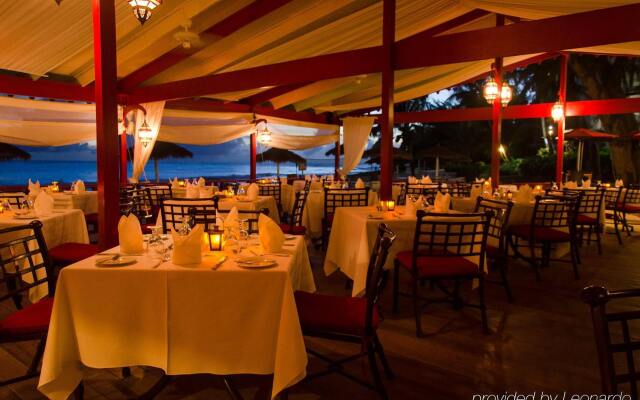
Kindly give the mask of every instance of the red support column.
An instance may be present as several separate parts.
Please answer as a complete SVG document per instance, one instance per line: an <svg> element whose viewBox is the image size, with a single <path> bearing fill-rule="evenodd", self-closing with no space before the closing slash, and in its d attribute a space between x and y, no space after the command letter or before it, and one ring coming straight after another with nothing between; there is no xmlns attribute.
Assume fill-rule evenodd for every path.
<svg viewBox="0 0 640 400"><path fill-rule="evenodd" d="M256 150L257 152L256 134L254 133L250 135L250 179L251 181L255 181L257 177L256 174Z"/></svg>
<svg viewBox="0 0 640 400"><path fill-rule="evenodd" d="M120 183L122 186L126 186L128 182L127 155L127 133L123 133L119 136L120 144Z"/></svg>
<svg viewBox="0 0 640 400"><path fill-rule="evenodd" d="M396 0L383 0L383 53L382 57L383 61L382 76L382 113L379 119L379 123L381 127L380 173L380 200L390 200L392 196L393 162L393 147L392 143L393 139L394 117L394 53L395 31L395 16Z"/></svg>
<svg viewBox="0 0 640 400"><path fill-rule="evenodd" d="M491 157L491 178L493 187L498 187L500 176L500 158L499 149L501 142L502 109L501 100L499 95L494 101L492 107L492 134ZM503 58L499 57L495 59L494 70L494 79L498 87L499 94L502 86L502 78ZM505 20L503 15L496 15L496 26L503 26Z"/></svg>
<svg viewBox="0 0 640 400"><path fill-rule="evenodd" d="M566 114L566 83L567 79L568 55L566 53L561 56L559 83L559 90L558 97L563 106L563 116L557 123L557 150L556 173L555 179L558 184L562 183L563 169L564 141L564 134Z"/></svg>
<svg viewBox="0 0 640 400"><path fill-rule="evenodd" d="M120 212L119 207L119 161L115 156L118 152L119 145L118 140L117 84L115 4L113 0L93 0L94 61L95 67L96 134L99 226L99 238L101 249L109 248L117 245L117 225Z"/></svg>
<svg viewBox="0 0 640 400"><path fill-rule="evenodd" d="M334 177L336 180L340 179L340 158L341 154L340 147L340 139L337 139L339 140L335 142L335 154L334 169L335 169L334 173Z"/></svg>

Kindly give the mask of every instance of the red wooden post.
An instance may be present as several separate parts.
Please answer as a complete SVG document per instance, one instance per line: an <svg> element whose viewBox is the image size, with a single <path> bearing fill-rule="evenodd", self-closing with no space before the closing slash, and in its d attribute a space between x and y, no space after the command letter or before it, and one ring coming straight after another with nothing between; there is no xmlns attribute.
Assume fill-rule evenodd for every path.
<svg viewBox="0 0 640 400"><path fill-rule="evenodd" d="M125 131L119 136L120 144L120 185L126 186L128 182L127 157L127 135Z"/></svg>
<svg viewBox="0 0 640 400"><path fill-rule="evenodd" d="M335 171L334 172L334 176L336 180L340 179L340 158L341 154L340 147L340 139L337 139L339 140L335 142L335 154L334 167Z"/></svg>
<svg viewBox="0 0 640 400"><path fill-rule="evenodd" d="M502 108L502 107L499 95L494 101L492 107L492 134L491 157L491 179L494 187L498 187L500 176L500 158L499 149L501 141ZM494 69L495 73L494 79L498 88L498 93L500 93L502 85L502 76L503 58L499 57L495 59ZM496 15L496 26L504 26L504 15Z"/></svg>
<svg viewBox="0 0 640 400"><path fill-rule="evenodd" d="M116 35L115 6L113 0L93 0L94 61L95 67L96 134L99 226L99 239L101 248L109 248L117 244L117 226L119 215L119 180L118 176L119 166L118 159L113 155L118 154L118 129L117 94Z"/></svg>
<svg viewBox="0 0 640 400"><path fill-rule="evenodd" d="M256 134L254 133L250 135L250 180L255 182L256 178L256 149L257 151Z"/></svg>
<svg viewBox="0 0 640 400"><path fill-rule="evenodd" d="M396 0L383 0L383 44L382 93L382 113L379 119L381 127L380 173L380 200L390 200L392 196L393 162L392 154L393 148L392 142L393 138L394 118L394 52L395 30L395 14Z"/></svg>
<svg viewBox="0 0 640 400"><path fill-rule="evenodd" d="M566 113L566 84L567 76L568 54L564 53L561 58L559 84L559 90L558 97L563 106L563 116L557 123L557 150L556 173L556 181L559 185L562 181L563 171L564 138L564 136Z"/></svg>

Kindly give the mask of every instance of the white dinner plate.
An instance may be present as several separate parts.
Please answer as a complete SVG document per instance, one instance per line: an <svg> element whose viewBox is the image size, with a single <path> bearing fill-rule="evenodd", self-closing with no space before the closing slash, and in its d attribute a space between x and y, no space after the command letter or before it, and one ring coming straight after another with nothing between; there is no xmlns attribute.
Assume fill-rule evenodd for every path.
<svg viewBox="0 0 640 400"><path fill-rule="evenodd" d="M241 257L235 260L239 267L250 269L256 269L273 267L277 265L277 261L272 259L261 256L255 256L251 257Z"/></svg>
<svg viewBox="0 0 640 400"><path fill-rule="evenodd" d="M112 267L125 266L133 264L138 261L132 257L122 256L115 259L112 257L108 257L97 259L95 265L98 267Z"/></svg>

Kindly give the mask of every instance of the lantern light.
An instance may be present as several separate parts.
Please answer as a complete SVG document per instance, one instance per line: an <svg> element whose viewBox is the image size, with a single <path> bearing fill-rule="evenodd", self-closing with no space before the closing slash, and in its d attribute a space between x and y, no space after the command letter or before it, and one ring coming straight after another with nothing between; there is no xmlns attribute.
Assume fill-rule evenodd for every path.
<svg viewBox="0 0 640 400"><path fill-rule="evenodd" d="M563 119L564 115L564 110L563 103L559 101L552 106L551 113L551 115L554 121L558 122Z"/></svg>
<svg viewBox="0 0 640 400"><path fill-rule="evenodd" d="M512 91L511 87L507 84L506 83L502 85L501 90L500 97L502 106L505 108L512 99Z"/></svg>
<svg viewBox="0 0 640 400"><path fill-rule="evenodd" d="M502 157L506 159L507 158L506 149L504 146L505 145L500 144L498 150L498 151L502 156Z"/></svg>
<svg viewBox="0 0 640 400"><path fill-rule="evenodd" d="M162 4L162 0L129 0L129 4L133 9L134 14L141 24L142 25L151 17L152 11L157 7Z"/></svg>
<svg viewBox="0 0 640 400"><path fill-rule="evenodd" d="M146 147L151 143L154 137L153 136L153 132L145 120L139 129L138 133L138 137L143 146Z"/></svg>
<svg viewBox="0 0 640 400"><path fill-rule="evenodd" d="M223 249L224 235L224 231L217 226L213 226L215 227L206 233L207 238L207 242L209 246L209 251L220 251Z"/></svg>
<svg viewBox="0 0 640 400"><path fill-rule="evenodd" d="M268 145L272 140L271 133L268 128L266 120L263 119L256 121L256 138L258 142L264 145Z"/></svg>
<svg viewBox="0 0 640 400"><path fill-rule="evenodd" d="M500 95L499 91L498 86L495 80L490 76L487 80L484 85L483 91L483 95L486 100L489 104L493 104L494 100Z"/></svg>

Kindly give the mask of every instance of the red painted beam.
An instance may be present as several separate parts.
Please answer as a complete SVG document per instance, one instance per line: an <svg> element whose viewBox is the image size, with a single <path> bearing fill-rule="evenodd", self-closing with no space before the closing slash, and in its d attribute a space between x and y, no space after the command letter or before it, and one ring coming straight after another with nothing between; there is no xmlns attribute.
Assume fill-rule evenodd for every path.
<svg viewBox="0 0 640 400"><path fill-rule="evenodd" d="M250 135L250 180L255 183L257 176L256 171L257 151L256 134L254 133Z"/></svg>
<svg viewBox="0 0 640 400"><path fill-rule="evenodd" d="M499 150L501 143L502 121L502 106L500 96L494 99L492 106L492 131L491 154L491 172L492 184L494 188L499 187L500 181L500 155ZM500 88L502 87L503 61L503 57L496 57L494 63L494 78L500 94ZM502 27L505 23L505 19L503 15L496 15L496 27Z"/></svg>
<svg viewBox="0 0 640 400"><path fill-rule="evenodd" d="M640 24L636 23L640 8L640 4L623 6L497 27L433 37L424 39L418 47L408 40L395 46L395 69L405 69L526 54L557 51L566 49L640 40ZM382 47L361 49L308 58L236 71L212 75L140 88L132 91L133 101L138 102L193 97L210 94L252 89L263 86L276 86L380 72L384 65Z"/></svg>
<svg viewBox="0 0 640 400"><path fill-rule="evenodd" d="M563 117L558 121L557 138L557 143L556 150L557 155L556 166L556 181L559 185L562 181L563 175L564 136L566 118L563 112ZM567 83L568 61L568 55L564 54L561 59L559 78L559 89L558 94L559 100L563 105L564 111L566 114L566 95Z"/></svg>
<svg viewBox="0 0 640 400"><path fill-rule="evenodd" d="M116 27L115 10L114 0L93 0L93 32L95 75L97 172L98 188L98 225L100 245L103 250L117 245L117 225L120 214L119 203L119 162L117 157L119 146L117 120L118 120L117 101Z"/></svg>
<svg viewBox="0 0 640 400"><path fill-rule="evenodd" d="M525 22L446 35L425 39L418 49L399 46L397 56L397 69L404 69L494 58L554 51L640 40L640 24L637 24L637 19L640 14L640 4L627 5Z"/></svg>
<svg viewBox="0 0 640 400"><path fill-rule="evenodd" d="M225 19L217 23L203 32L223 37L228 35L281 7L292 0L256 0ZM121 80L119 84L122 91L128 91L138 86L147 80L196 53L201 49L196 48L187 49L178 46L162 56L140 68Z"/></svg>
<svg viewBox="0 0 640 400"><path fill-rule="evenodd" d="M436 123L478 121L490 121L492 117L492 107L483 107L475 108L440 110L432 110L416 112L396 112L396 124L417 123ZM621 99L591 100L566 102L566 117L636 113L640 112L640 98L623 98ZM503 109L503 119L517 119L550 118L553 103L541 103L537 104L510 106Z"/></svg>
<svg viewBox="0 0 640 400"><path fill-rule="evenodd" d="M31 79L10 75L0 74L0 92L2 93L25 96L47 98L63 100L68 100L92 102L94 99L94 91L93 86L82 87L82 86L75 84L52 81L44 78L35 81Z"/></svg>
<svg viewBox="0 0 640 400"><path fill-rule="evenodd" d="M383 40L383 59L384 61L381 76L382 84L381 92L382 104L382 112L379 118L381 131L380 144L380 200L392 200L392 185L394 168L393 161L393 142L394 120L394 70L395 40L396 0L383 0Z"/></svg>

